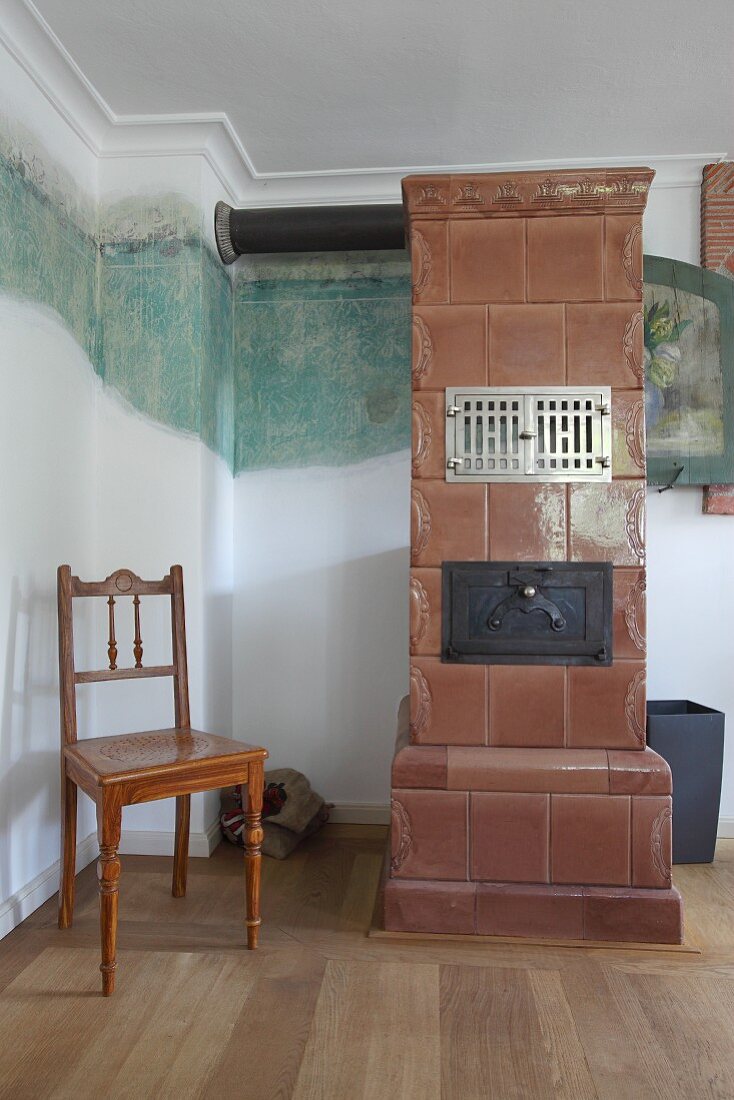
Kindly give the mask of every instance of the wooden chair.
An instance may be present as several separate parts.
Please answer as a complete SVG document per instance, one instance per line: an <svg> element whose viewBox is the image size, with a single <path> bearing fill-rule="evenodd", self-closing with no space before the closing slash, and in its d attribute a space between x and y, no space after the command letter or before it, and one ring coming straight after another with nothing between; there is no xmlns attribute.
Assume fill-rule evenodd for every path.
<svg viewBox="0 0 734 1100"><path fill-rule="evenodd" d="M190 728L182 566L173 565L169 574L159 581L144 581L128 570L118 570L102 582L82 582L66 564L57 569L61 727L61 873L58 927L67 929L73 921L78 786L96 802L100 854L98 865L100 901L102 990L109 996L115 987L118 894L121 866L118 854L123 806L176 796L176 816L172 892L174 897L185 896L188 858L190 793L247 783L245 850L247 947L256 948L261 920L259 908L262 831L261 820L265 750ZM76 684L161 676L172 676L176 725L169 729L77 741ZM72 600L77 597L107 597L109 626L108 669L75 672L74 659ZM172 665L144 667L140 620L141 595L170 595L172 620ZM115 629L115 601L122 596L131 596L134 608L133 668L118 668Z"/></svg>

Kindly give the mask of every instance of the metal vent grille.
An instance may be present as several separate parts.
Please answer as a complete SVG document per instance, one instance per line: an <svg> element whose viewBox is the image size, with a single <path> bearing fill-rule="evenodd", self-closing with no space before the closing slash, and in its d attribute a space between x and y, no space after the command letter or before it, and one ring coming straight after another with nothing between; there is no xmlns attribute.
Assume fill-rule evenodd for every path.
<svg viewBox="0 0 734 1100"><path fill-rule="evenodd" d="M451 388L446 391L447 430L446 435L447 467L447 481L611 481L611 391L608 387L586 388L557 387L537 388L513 388L495 387L466 390Z"/></svg>

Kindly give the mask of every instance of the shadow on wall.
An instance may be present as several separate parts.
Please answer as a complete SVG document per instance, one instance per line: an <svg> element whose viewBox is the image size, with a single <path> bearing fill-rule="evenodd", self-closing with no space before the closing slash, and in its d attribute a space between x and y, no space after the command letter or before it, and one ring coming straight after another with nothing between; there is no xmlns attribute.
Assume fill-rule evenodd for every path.
<svg viewBox="0 0 734 1100"><path fill-rule="evenodd" d="M404 547L367 557L331 564L320 569L276 577L259 584L254 576L244 577L236 598L242 602L235 616L235 735L264 744L271 752L269 767L291 766L305 772L323 795L348 802L389 803L389 774L399 701L408 689L408 605L409 549Z"/></svg>
<svg viewBox="0 0 734 1100"><path fill-rule="evenodd" d="M59 707L56 640L57 625L55 592L48 589L40 592L29 579L24 593L19 578L14 575L10 585L0 727L0 898L7 898L27 882L27 866L47 867L58 858L59 786ZM81 839L94 829L94 814L82 812L78 835ZM80 724L90 724L92 699L78 707ZM81 621L77 632L83 636L86 624Z"/></svg>

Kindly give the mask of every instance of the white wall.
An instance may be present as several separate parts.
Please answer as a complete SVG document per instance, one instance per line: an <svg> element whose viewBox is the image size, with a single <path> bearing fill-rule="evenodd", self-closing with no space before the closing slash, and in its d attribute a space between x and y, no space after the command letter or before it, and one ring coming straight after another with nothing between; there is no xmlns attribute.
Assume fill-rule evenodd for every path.
<svg viewBox="0 0 734 1100"><path fill-rule="evenodd" d="M371 806L387 803L397 704L406 690L408 676L409 454L404 452L349 467L247 472L235 478L234 715L238 737L265 745L271 752L270 767L291 766L303 771L327 800Z"/></svg>
<svg viewBox="0 0 734 1100"><path fill-rule="evenodd" d="M70 561L81 573L93 571L95 546L94 501L96 378L85 356L55 315L41 307L0 296L0 506L0 665L4 673L0 682L0 936L8 919L32 911L33 899L23 908L23 891L59 859L59 717L57 664L55 575L58 564ZM91 619L83 608L75 630L78 659L86 662L90 657ZM95 826L91 804L80 807L79 838L84 838ZM80 701L80 725L93 728L93 694ZM8 913L4 904L16 895L14 910Z"/></svg>

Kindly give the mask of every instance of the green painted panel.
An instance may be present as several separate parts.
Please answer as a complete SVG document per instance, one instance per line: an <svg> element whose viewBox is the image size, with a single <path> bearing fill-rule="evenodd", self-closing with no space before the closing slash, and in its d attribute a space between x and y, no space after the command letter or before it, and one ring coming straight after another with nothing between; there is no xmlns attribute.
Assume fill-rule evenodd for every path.
<svg viewBox="0 0 734 1100"><path fill-rule="evenodd" d="M648 481L652 484L705 484L734 483L734 281L712 271L663 257L644 256L645 388Z"/></svg>
<svg viewBox="0 0 734 1100"><path fill-rule="evenodd" d="M344 465L410 447L410 288L408 266L403 253L365 253L340 256L265 258L261 264L262 282L257 281L258 261L250 257L245 274L238 276L235 288L235 470L316 465Z"/></svg>

